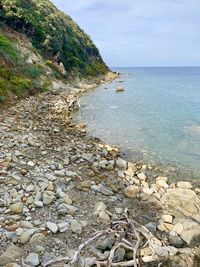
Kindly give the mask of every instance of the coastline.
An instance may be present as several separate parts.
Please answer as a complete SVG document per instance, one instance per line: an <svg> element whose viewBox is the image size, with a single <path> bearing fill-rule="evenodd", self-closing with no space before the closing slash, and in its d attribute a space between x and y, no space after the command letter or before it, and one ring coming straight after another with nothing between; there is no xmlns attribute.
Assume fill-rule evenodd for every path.
<svg viewBox="0 0 200 267"><path fill-rule="evenodd" d="M0 246L3 252L10 242L24 249L20 255L27 256L31 251L32 242L35 236L42 238L44 250L41 254L40 258L53 248L58 255L65 256L67 250L76 248L78 244L93 233L93 229L104 229L110 220L117 219L123 214L124 208L128 209L134 219L151 231L157 243L149 242L148 247L140 247L145 266L149 266L150 262L165 262L163 266L172 266L173 262L177 261L177 267L190 266L187 261L184 266L181 259L185 257L192 260L192 265L200 256L198 251L199 241L196 237L200 235L200 215L198 207L200 207L200 190L187 182L178 182L169 184L167 174L157 170L152 166L141 163L128 162L121 158L119 149L106 144L97 138L91 138L88 134L84 125L76 125L72 123L73 111L79 108L78 98L84 93L95 89L100 83L110 82L118 76L110 73L106 78L93 82L79 83L73 88L69 89L70 94L62 90L55 91L22 100L14 106L3 112L0 118L3 138L3 154L1 160L1 193L3 218L1 220L2 241ZM0 264L7 259L4 252L0 257ZM54 239L57 235L63 245L57 245ZM5 192L9 192L9 197L5 198ZM149 180L152 174L154 182ZM65 223L65 232L61 226ZM66 231L70 242L66 239ZM52 264L40 266L54 266ZM14 145L9 144L9 139Z"/></svg>

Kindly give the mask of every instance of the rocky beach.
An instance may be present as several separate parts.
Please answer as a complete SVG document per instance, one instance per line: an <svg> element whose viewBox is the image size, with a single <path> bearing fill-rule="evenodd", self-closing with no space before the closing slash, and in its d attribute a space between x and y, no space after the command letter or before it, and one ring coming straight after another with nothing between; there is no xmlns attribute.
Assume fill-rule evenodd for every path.
<svg viewBox="0 0 200 267"><path fill-rule="evenodd" d="M110 73L105 77L93 83L85 82L63 88L58 85L48 92L25 98L19 101L1 112L0 119L0 170L0 266L11 267L18 267L49 266L53 267L70 266L157 266L196 267L200 266L200 189L191 182L181 181L170 183L171 173L165 169L161 169L144 162L128 162L121 157L119 148L111 146L96 138L91 138L88 134L84 124L75 124L72 120L74 111L79 108L79 96L84 92L92 89L104 82L111 82L117 75Z"/></svg>

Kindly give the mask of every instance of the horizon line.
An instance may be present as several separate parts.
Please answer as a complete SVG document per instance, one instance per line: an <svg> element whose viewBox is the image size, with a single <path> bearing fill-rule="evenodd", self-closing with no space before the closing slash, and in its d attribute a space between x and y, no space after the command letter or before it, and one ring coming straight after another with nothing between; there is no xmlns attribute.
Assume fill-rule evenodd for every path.
<svg viewBox="0 0 200 267"><path fill-rule="evenodd" d="M115 68L179 68L177 67L181 68L182 66L182 68L187 67L200 67L200 65L173 65L169 66L171 65L161 66L151 66L145 65L147 66L143 65L145 66L111 66L108 68L112 68L110 69Z"/></svg>

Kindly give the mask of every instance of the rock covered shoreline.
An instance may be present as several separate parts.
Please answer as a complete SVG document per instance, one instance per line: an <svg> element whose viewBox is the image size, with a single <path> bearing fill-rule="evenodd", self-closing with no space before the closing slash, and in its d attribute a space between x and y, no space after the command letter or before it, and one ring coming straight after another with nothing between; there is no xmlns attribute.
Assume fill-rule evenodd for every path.
<svg viewBox="0 0 200 267"><path fill-rule="evenodd" d="M200 266L200 189L194 187L190 182L182 181L170 184L168 182L169 177L163 172L156 174L155 167L141 162L128 162L121 158L119 148L110 146L95 138L88 136L84 125L76 125L71 122L72 111L79 106L78 95L97 86L97 84L80 83L75 86L61 89L59 84L54 84L54 89L47 93L21 100L14 106L2 112L0 116L0 185L0 266L12 267L27 266L70 266L63 261L52 263L59 257L72 257L79 245L92 236L94 232L106 229L109 223L120 219L127 207L131 217L149 231L151 238L146 245L142 240L138 256L142 258L141 266L189 266L193 267ZM112 236L97 240L81 253L81 257L74 266L95 266L97 257L101 262L107 260L114 241ZM114 253L112 266L121 266L119 263L134 259L127 248L118 248ZM110 73L103 81L109 82L117 76Z"/></svg>

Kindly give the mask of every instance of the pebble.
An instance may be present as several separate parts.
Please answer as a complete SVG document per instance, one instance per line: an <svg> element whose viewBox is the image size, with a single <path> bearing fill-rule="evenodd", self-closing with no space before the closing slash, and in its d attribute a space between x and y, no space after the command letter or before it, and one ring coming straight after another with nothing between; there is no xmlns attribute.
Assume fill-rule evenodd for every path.
<svg viewBox="0 0 200 267"><path fill-rule="evenodd" d="M95 204L94 211L94 215L100 215L98 214L102 211L105 211L107 207L103 202L98 202Z"/></svg>
<svg viewBox="0 0 200 267"><path fill-rule="evenodd" d="M23 210L24 204L21 202L17 202L19 203L15 203L11 205L10 204L10 209L12 213L17 214L21 214Z"/></svg>
<svg viewBox="0 0 200 267"><path fill-rule="evenodd" d="M127 196L129 198L136 198L138 193L140 192L141 188L137 186L133 185L131 185L127 187L124 192L125 196Z"/></svg>
<svg viewBox="0 0 200 267"><path fill-rule="evenodd" d="M43 206L43 202L38 200L34 201L35 206L39 208L42 208Z"/></svg>
<svg viewBox="0 0 200 267"><path fill-rule="evenodd" d="M147 178L145 174L143 173L138 173L137 176L140 180L146 181Z"/></svg>
<svg viewBox="0 0 200 267"><path fill-rule="evenodd" d="M124 160L120 158L117 160L116 159L116 164L117 168L118 168L122 170L126 170L127 168L127 162Z"/></svg>
<svg viewBox="0 0 200 267"><path fill-rule="evenodd" d="M165 221L163 222L172 223L173 219L174 218L170 215L164 215L163 214L162 219Z"/></svg>
<svg viewBox="0 0 200 267"><path fill-rule="evenodd" d="M69 228L69 223L67 222L63 222L58 224L58 228L61 233L66 232Z"/></svg>
<svg viewBox="0 0 200 267"><path fill-rule="evenodd" d="M31 236L31 232L27 231L25 232L24 232L21 234L20 241L21 244L25 244L30 240Z"/></svg>
<svg viewBox="0 0 200 267"><path fill-rule="evenodd" d="M6 250L0 257L0 266L4 266L9 263L15 262L17 260L21 258L22 254L22 249L19 247L15 245L12 245L8 246Z"/></svg>
<svg viewBox="0 0 200 267"><path fill-rule="evenodd" d="M101 212L100 210L99 217L100 219L106 222L107 222L111 219L110 218L107 212L103 210Z"/></svg>
<svg viewBox="0 0 200 267"><path fill-rule="evenodd" d="M38 266L40 263L39 256L35 253L30 253L25 260L26 263L34 267Z"/></svg>
<svg viewBox="0 0 200 267"><path fill-rule="evenodd" d="M82 225L78 222L75 220L74 219L71 223L70 228L71 226L71 230L73 233L80 234L82 233Z"/></svg>
<svg viewBox="0 0 200 267"><path fill-rule="evenodd" d="M58 228L57 224L50 222L46 222L46 226L51 232L55 234L56 233L58 232Z"/></svg>

